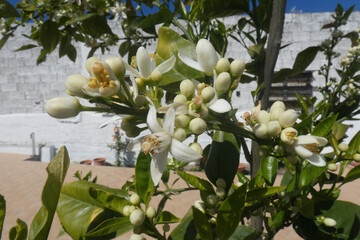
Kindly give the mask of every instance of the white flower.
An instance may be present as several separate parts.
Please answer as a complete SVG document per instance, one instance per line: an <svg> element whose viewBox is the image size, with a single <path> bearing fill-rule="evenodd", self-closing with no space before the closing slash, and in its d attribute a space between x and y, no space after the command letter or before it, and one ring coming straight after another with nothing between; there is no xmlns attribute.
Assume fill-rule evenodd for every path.
<svg viewBox="0 0 360 240"><path fill-rule="evenodd" d="M127 70L133 73L136 77L145 79L149 78L151 74L155 71L159 71L162 75L163 74L171 70L171 69L174 65L176 61L176 57L174 55L157 66L154 59L150 58L149 54L144 47L141 47L137 50L136 57L137 64L139 71L127 64L125 65Z"/></svg>
<svg viewBox="0 0 360 240"><path fill-rule="evenodd" d="M224 113L228 112L232 109L231 105L227 100L223 99L218 99L216 95L216 93L214 97L208 104L206 104L211 110L216 112L219 113Z"/></svg>
<svg viewBox="0 0 360 240"><path fill-rule="evenodd" d="M117 21L120 17L120 19L122 18L126 18L127 16L124 11L126 7L125 8L125 4L123 7L123 4L118 2L119 1L115 1L115 7L111 7L109 8L113 14L114 12L115 14L113 21Z"/></svg>
<svg viewBox="0 0 360 240"><path fill-rule="evenodd" d="M195 61L188 57L183 55L180 52L178 55L182 62L183 62L187 65L192 68L210 75L213 74L213 73L218 61L218 57L216 52L214 48L210 42L208 40L204 39L200 39L196 45L196 49L197 61Z"/></svg>
<svg viewBox="0 0 360 240"><path fill-rule="evenodd" d="M174 138L174 130L175 110L171 107L166 111L163 122L163 126L161 126L157 120L156 108L151 104L147 117L147 124L152 134L144 137L142 143L141 147L145 154L152 154L151 169L151 175L154 185L158 184L161 178L163 172L166 166L167 157L169 151L173 157L180 161L188 162L193 161L199 160L202 156L190 148ZM135 143L133 143L133 146L128 146L134 148Z"/></svg>
<svg viewBox="0 0 360 240"><path fill-rule="evenodd" d="M307 160L312 164L319 167L326 166L326 162L319 154L319 147L322 146L326 145L327 141L328 140L322 137L306 135L301 135L299 136L298 136L293 145L294 149L298 156L299 156Z"/></svg>

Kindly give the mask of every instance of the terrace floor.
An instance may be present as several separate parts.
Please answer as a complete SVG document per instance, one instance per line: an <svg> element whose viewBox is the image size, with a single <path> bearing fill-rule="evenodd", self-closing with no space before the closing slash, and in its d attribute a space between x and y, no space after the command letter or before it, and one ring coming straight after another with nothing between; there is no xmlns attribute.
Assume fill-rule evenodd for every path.
<svg viewBox="0 0 360 240"><path fill-rule="evenodd" d="M25 155L0 153L0 193L5 197L6 203L6 215L2 234L4 239L8 239L8 233L11 227L16 225L16 219L19 218L26 222L30 226L32 219L41 206L41 192L47 177L46 170L47 163L30 161L23 161L30 156ZM134 168L122 168L103 166L91 166L71 164L66 177L66 183L75 180L74 173L79 169L84 175L91 170L93 175L98 179L97 183L109 186L115 188L120 188L134 173ZM172 201L168 201L165 209L170 211L175 215L181 218L195 201L200 198L198 193L190 192L186 192L178 196L174 196ZM360 205L359 191L360 187L360 179L343 186L340 199L350 201ZM301 239L290 227L279 232L275 238L278 240L292 240ZM56 239L61 226L57 216L55 216L50 234L48 239ZM160 199L155 199L149 204L155 207ZM129 239L130 233L117 239ZM182 183L179 180L174 187L181 187ZM67 235L58 239L71 239ZM196 174L201 176L201 173Z"/></svg>

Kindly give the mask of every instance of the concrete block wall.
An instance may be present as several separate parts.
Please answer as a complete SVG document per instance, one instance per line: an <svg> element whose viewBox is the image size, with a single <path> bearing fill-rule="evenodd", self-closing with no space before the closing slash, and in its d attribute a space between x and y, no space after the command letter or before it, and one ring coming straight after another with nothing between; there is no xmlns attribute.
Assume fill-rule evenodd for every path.
<svg viewBox="0 0 360 240"><path fill-rule="evenodd" d="M14 38L10 39L0 52L0 66L1 70L0 83L0 152L23 152L28 150L19 150L21 146L30 146L29 134L35 131L37 142L58 147L64 144L68 146L75 161L97 157L107 157L110 161L114 161L114 155L106 145L112 141L112 125L100 130L95 128L110 117L99 114L86 113L75 119L67 121L61 121L48 117L44 112L43 108L46 101L51 98L58 96L66 96L64 83L67 76L74 74L81 74L89 76L85 68L85 62L89 49L80 44L76 44L77 52L77 59L74 64L66 57L59 59L57 49L49 56L47 61L37 66L36 61L40 50L36 48L24 51L14 52L19 47L30 42L20 34L29 33L30 26L19 30ZM294 13L286 14L283 38L283 44L292 43L287 48L281 49L276 68L292 67L297 53L310 46L318 45L325 39L329 37L329 30L320 30L323 25L331 21L331 13ZM253 104L250 92L256 88L255 82L248 84L241 84L237 90L240 91L240 97L233 96L233 105L242 112L250 109ZM246 61L250 60L246 50L235 41L230 39L228 51L226 57L242 58ZM360 27L360 12L354 12L350 17L348 25L342 27L344 32L355 30ZM119 45L112 47L110 51L102 55L98 52L94 55L104 60L109 57L118 56L118 49ZM324 59L320 52L308 69L315 71L324 63ZM344 56L350 46L350 41L343 41L337 49ZM226 26L236 24L240 17L231 17L222 20ZM117 34L122 34L119 23L110 22ZM314 89L323 81L314 74L316 78ZM149 49L154 52L156 46L154 43Z"/></svg>

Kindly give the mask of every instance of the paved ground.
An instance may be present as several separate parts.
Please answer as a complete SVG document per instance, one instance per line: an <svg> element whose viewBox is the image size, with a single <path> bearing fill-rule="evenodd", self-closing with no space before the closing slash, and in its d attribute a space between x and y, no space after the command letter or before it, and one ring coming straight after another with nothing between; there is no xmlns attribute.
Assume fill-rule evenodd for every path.
<svg viewBox="0 0 360 240"><path fill-rule="evenodd" d="M0 193L6 198L7 210L3 232L3 239L8 239L8 233L11 227L16 224L16 219L20 218L30 226L32 219L40 207L41 203L40 199L42 188L47 178L46 169L47 163L28 161L23 160L29 157L25 155L9 154L0 153ZM69 169L66 179L66 183L75 180L73 176L77 169L85 173L91 170L94 176L98 176L98 183L106 185L114 188L119 187L134 174L134 169L99 166L92 166L76 165L72 164ZM179 196L175 196L172 201L168 202L166 209L170 211L179 217L183 216L195 200L200 199L199 194L192 192L187 192ZM360 187L360 179L355 182L345 185L342 189L341 199L351 201L360 205L359 191ZM278 233L276 237L277 240L293 240L300 239L291 227ZM60 229L60 225L59 220L55 217L49 239L55 239ZM149 204L155 207L159 199L155 199ZM182 184L180 180L175 186L180 188ZM120 238L118 239L128 239L129 234ZM69 237L62 237L59 239L69 239Z"/></svg>

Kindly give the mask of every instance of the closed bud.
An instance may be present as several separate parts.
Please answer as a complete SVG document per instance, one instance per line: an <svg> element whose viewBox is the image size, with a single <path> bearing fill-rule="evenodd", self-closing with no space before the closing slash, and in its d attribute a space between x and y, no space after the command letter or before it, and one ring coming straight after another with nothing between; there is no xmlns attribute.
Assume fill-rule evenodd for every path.
<svg viewBox="0 0 360 240"><path fill-rule="evenodd" d="M202 155L203 153L203 152L202 148L200 144L196 142L194 142L190 144L189 147L196 152Z"/></svg>
<svg viewBox="0 0 360 240"><path fill-rule="evenodd" d="M215 224L216 224L217 220L216 222L216 218L212 217L211 219L210 217L210 223Z"/></svg>
<svg viewBox="0 0 360 240"><path fill-rule="evenodd" d="M187 128L189 124L190 120L190 117L187 115L179 115L175 117L175 127L180 128Z"/></svg>
<svg viewBox="0 0 360 240"><path fill-rule="evenodd" d="M329 163L327 166L327 169L330 171L336 171L338 169L337 165L333 163Z"/></svg>
<svg viewBox="0 0 360 240"><path fill-rule="evenodd" d="M139 95L135 98L135 102L136 106L140 108L146 105L148 102L147 98L143 95Z"/></svg>
<svg viewBox="0 0 360 240"><path fill-rule="evenodd" d="M294 125L298 117L298 114L294 111L296 110L289 109L291 110L287 110L280 115L279 120L280 125L284 128L291 127Z"/></svg>
<svg viewBox="0 0 360 240"><path fill-rule="evenodd" d="M86 62L86 68L88 73L91 74L92 74L91 71L91 67L94 62L101 61L99 58L93 57L91 57L87 59Z"/></svg>
<svg viewBox="0 0 360 240"><path fill-rule="evenodd" d="M278 120L283 112L284 112L284 109L280 108L276 108L271 111L270 112L270 119L273 121Z"/></svg>
<svg viewBox="0 0 360 240"><path fill-rule="evenodd" d="M215 68L218 73L225 72L229 71L230 67L230 63L228 59L226 58L220 58L217 63L216 67Z"/></svg>
<svg viewBox="0 0 360 240"><path fill-rule="evenodd" d="M173 101L175 103L180 103L182 102L187 103L187 97L182 94L177 94L179 95L176 95Z"/></svg>
<svg viewBox="0 0 360 240"><path fill-rule="evenodd" d="M275 101L272 105L270 109L270 112L274 110L274 109L278 109L279 108L285 110L285 104L281 101Z"/></svg>
<svg viewBox="0 0 360 240"><path fill-rule="evenodd" d="M211 87L205 87L201 92L201 96L204 102L207 103L211 101L214 97L215 96L215 92L213 88Z"/></svg>
<svg viewBox="0 0 360 240"><path fill-rule="evenodd" d="M207 128L207 125L205 121L201 118L195 118L191 120L189 124L189 129L195 134L200 134L204 132Z"/></svg>
<svg viewBox="0 0 360 240"><path fill-rule="evenodd" d="M71 97L56 97L58 98L53 98L47 101L44 108L47 113L52 117L60 119L73 117L77 116L81 110L81 106L77 98Z"/></svg>
<svg viewBox="0 0 360 240"><path fill-rule="evenodd" d="M353 157L354 161L359 162L360 162L360 154L358 153L354 154Z"/></svg>
<svg viewBox="0 0 360 240"><path fill-rule="evenodd" d="M135 81L139 89L143 88L145 86L144 79L140 78L136 78Z"/></svg>
<svg viewBox="0 0 360 240"><path fill-rule="evenodd" d="M225 195L226 193L224 188L220 187L216 188L215 192L217 197L219 197L221 200Z"/></svg>
<svg viewBox="0 0 360 240"><path fill-rule="evenodd" d="M89 79L81 75L72 75L68 77L67 78L65 83L66 89L68 94L72 96L85 97L86 95L83 91L83 87L84 85L89 83Z"/></svg>
<svg viewBox="0 0 360 240"><path fill-rule="evenodd" d="M207 203L212 206L216 205L218 203L218 199L216 195L208 195L207 198Z"/></svg>
<svg viewBox="0 0 360 240"><path fill-rule="evenodd" d="M135 209L132 213L131 211L130 218L130 222L132 225L137 226L141 225L144 221L145 219L145 215L143 211L139 209Z"/></svg>
<svg viewBox="0 0 360 240"><path fill-rule="evenodd" d="M334 219L330 218L325 218L323 222L325 226L330 227L335 227L336 225L336 221Z"/></svg>
<svg viewBox="0 0 360 240"><path fill-rule="evenodd" d="M185 79L187 80L183 80L180 84L180 90L181 94L182 94L186 97L188 98L192 96L193 96L195 89L194 84L191 80Z"/></svg>
<svg viewBox="0 0 360 240"><path fill-rule="evenodd" d="M222 178L218 178L216 181L216 185L219 189L220 187L225 189L226 187L226 183L224 179Z"/></svg>
<svg viewBox="0 0 360 240"><path fill-rule="evenodd" d="M270 137L274 137L279 135L281 131L281 127L278 121L271 121L267 123L267 132Z"/></svg>
<svg viewBox="0 0 360 240"><path fill-rule="evenodd" d="M162 227L162 228L164 232L168 232L170 229L170 228L169 224L164 224Z"/></svg>
<svg viewBox="0 0 360 240"><path fill-rule="evenodd" d="M271 118L270 113L269 114L266 110L263 110L259 111L259 112L257 116L257 120L259 121L259 123L265 124L269 122Z"/></svg>
<svg viewBox="0 0 360 240"><path fill-rule="evenodd" d="M197 200L195 201L193 206L200 211L205 214L205 206L204 202L200 200Z"/></svg>
<svg viewBox="0 0 360 240"><path fill-rule="evenodd" d="M263 158L265 158L268 154L268 152L266 148L262 147L260 147L259 152L258 152L260 157Z"/></svg>
<svg viewBox="0 0 360 240"><path fill-rule="evenodd" d="M342 152L346 152L350 149L349 148L348 144L344 143L340 143L338 146L338 149Z"/></svg>
<svg viewBox="0 0 360 240"><path fill-rule="evenodd" d="M267 125L265 124L256 124L254 128L254 132L255 136L261 139L264 139L268 137L267 132Z"/></svg>
<svg viewBox="0 0 360 240"><path fill-rule="evenodd" d="M130 210L130 206L128 205L124 207L123 210L123 215L127 217L128 215L129 217L131 213Z"/></svg>
<svg viewBox="0 0 360 240"><path fill-rule="evenodd" d="M280 145L275 145L274 148L274 152L278 154L283 154L284 152L284 148Z"/></svg>
<svg viewBox="0 0 360 240"><path fill-rule="evenodd" d="M140 198L138 194L136 193L135 193L131 195L130 198L130 203L134 205L136 205L140 204Z"/></svg>
<svg viewBox="0 0 360 240"><path fill-rule="evenodd" d="M156 215L156 210L152 207L148 207L146 211L146 215L149 219L153 219Z"/></svg>
<svg viewBox="0 0 360 240"><path fill-rule="evenodd" d="M186 132L183 128L176 128L174 131L174 135L173 135L176 140L180 141L184 141L186 138L187 137Z"/></svg>
<svg viewBox="0 0 360 240"><path fill-rule="evenodd" d="M221 72L216 79L215 84L215 88L216 92L220 93L220 94L224 93L229 89L231 82L231 77L229 73L227 72Z"/></svg>
<svg viewBox="0 0 360 240"><path fill-rule="evenodd" d="M105 62L109 65L111 69L114 73L117 78L119 79L123 79L125 75L125 65L123 61L120 57L110 57L112 58L108 58Z"/></svg>
<svg viewBox="0 0 360 240"><path fill-rule="evenodd" d="M235 59L230 65L230 72L232 76L237 77L241 76L242 75L245 68L245 62L241 59Z"/></svg>
<svg viewBox="0 0 360 240"><path fill-rule="evenodd" d="M298 134L297 130L291 127L290 127L282 130L280 137L281 141L285 143L286 144L290 145L294 143L295 139L296 139Z"/></svg>
<svg viewBox="0 0 360 240"><path fill-rule="evenodd" d="M129 239L130 240L146 240L142 235L136 234L132 234Z"/></svg>
<svg viewBox="0 0 360 240"><path fill-rule="evenodd" d="M156 69L151 73L150 78L154 83L157 83L161 81L162 75L162 73L158 70Z"/></svg>

